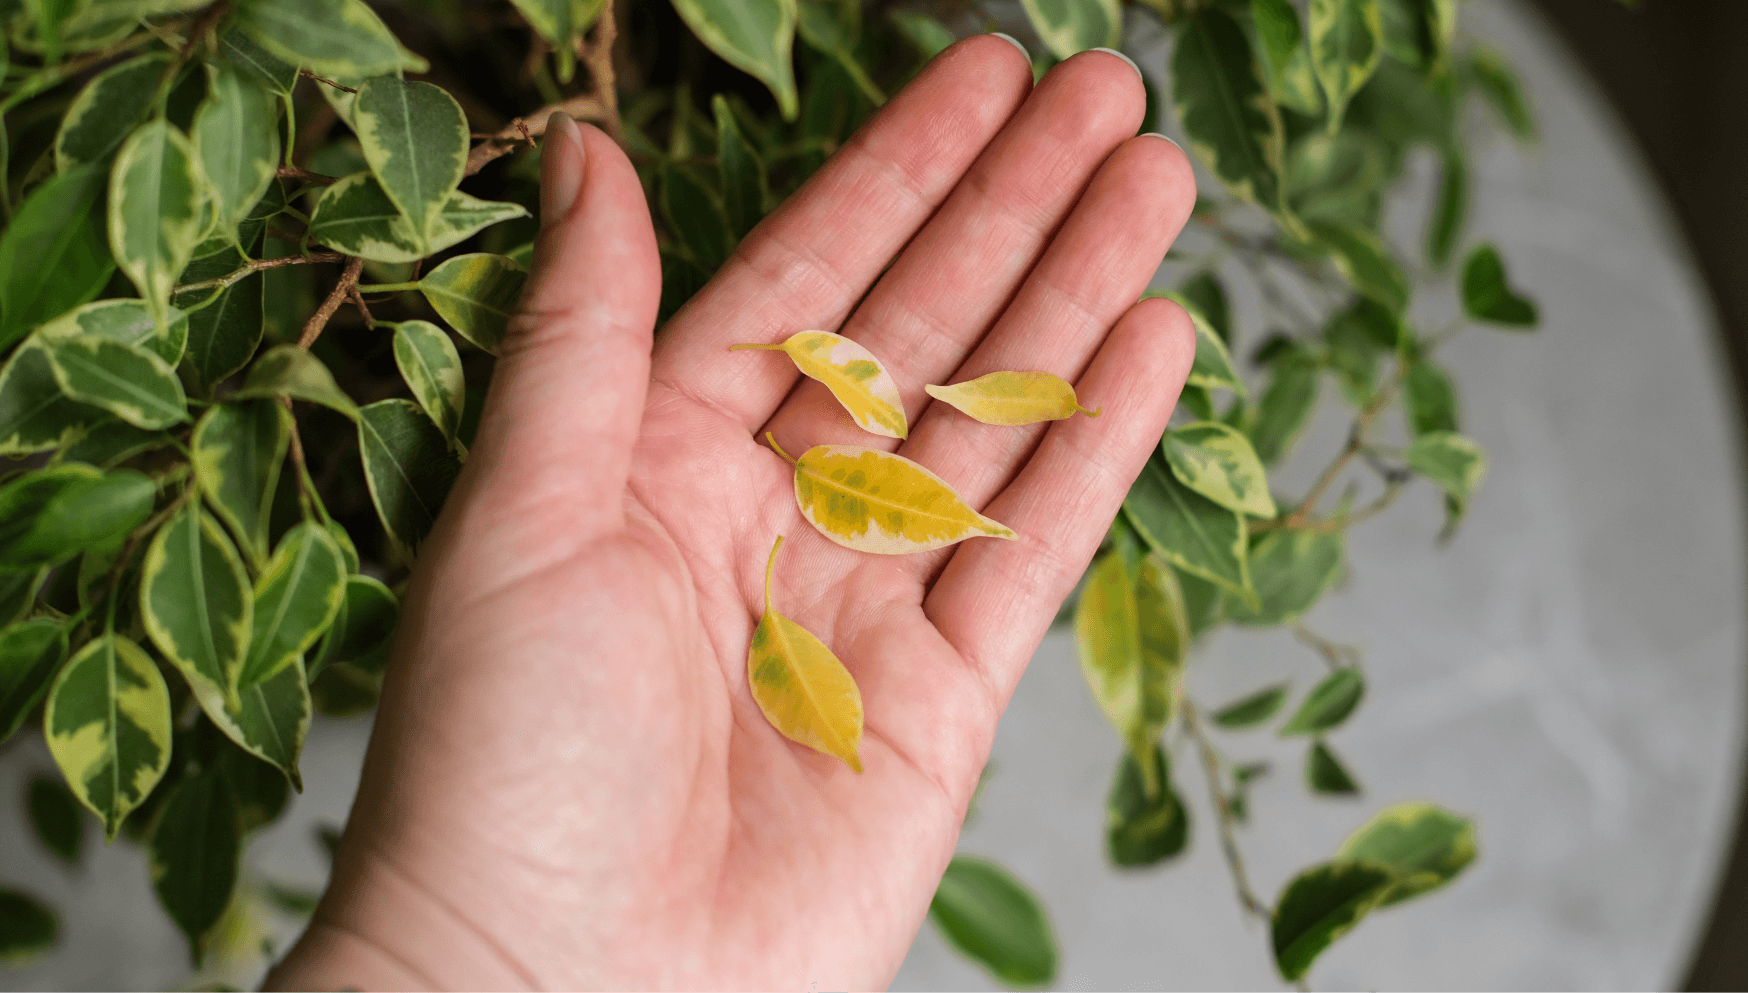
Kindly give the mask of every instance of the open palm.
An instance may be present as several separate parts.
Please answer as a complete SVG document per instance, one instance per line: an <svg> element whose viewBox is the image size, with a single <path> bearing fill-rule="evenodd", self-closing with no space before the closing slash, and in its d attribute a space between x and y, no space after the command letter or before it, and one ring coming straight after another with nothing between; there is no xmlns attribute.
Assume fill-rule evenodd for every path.
<svg viewBox="0 0 1748 993"><path fill-rule="evenodd" d="M1013 686L1165 425L1194 353L1194 332L1174 304L1136 300L1193 206L1193 177L1180 150L1154 137L1132 138L1145 106L1140 80L1118 56L1093 51L1062 63L1033 90L1030 68L1014 46L983 36L947 50L772 216L650 345L661 280L655 240L635 171L606 135L555 121L545 142L543 233L470 460L419 563L335 879L309 932L273 979L286 986L857 988L887 984L920 926ZM1018 542L979 538L923 556L869 556L843 549L812 530L795 507L790 468L759 441L768 429L789 452L837 442L896 450L946 478L972 505L1018 532ZM746 648L761 611L765 558L779 533L788 536L773 585L776 606L831 646L859 682L865 705L864 774L788 741L766 723L746 686ZM734 342L775 342L803 329L838 330L871 348L898 381L913 428L902 444L861 433L821 385L801 379L781 354L727 351ZM1067 378L1102 415L1019 429L982 425L925 396L923 384L955 382L1000 369L1043 369Z"/></svg>

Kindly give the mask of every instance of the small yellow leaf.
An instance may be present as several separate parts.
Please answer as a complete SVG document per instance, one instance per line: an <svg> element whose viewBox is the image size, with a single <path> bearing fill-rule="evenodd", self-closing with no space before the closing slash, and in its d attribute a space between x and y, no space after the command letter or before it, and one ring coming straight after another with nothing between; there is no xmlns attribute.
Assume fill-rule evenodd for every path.
<svg viewBox="0 0 1748 993"><path fill-rule="evenodd" d="M1016 540L1014 531L970 508L947 483L922 466L901 456L873 449L850 446L814 446L797 459L790 459L767 433L772 447L795 466L795 493L800 510L817 529L834 542L857 551L876 554L909 554L938 549L978 535Z"/></svg>
<svg viewBox="0 0 1748 993"><path fill-rule="evenodd" d="M748 654L747 673L753 697L770 724L787 738L820 752L840 757L856 774L863 772L858 750L863 728L863 709L858 687L844 665L817 637L779 613L771 606L771 579L776 557L784 539L779 535L767 563L764 613L754 632Z"/></svg>
<svg viewBox="0 0 1748 993"><path fill-rule="evenodd" d="M1078 405L1074 387L1057 376L1042 371L998 371L967 382L948 386L926 385L925 389L930 395L951 405L978 421L1005 426L1017 426L1068 418L1079 412L1096 418L1103 409L1089 411Z"/></svg>
<svg viewBox="0 0 1748 993"><path fill-rule="evenodd" d="M855 341L825 331L802 331L777 345L745 344L731 346L730 350L747 349L786 351L803 374L826 385L864 431L901 440L907 437L908 427L901 397L893 379L874 355Z"/></svg>

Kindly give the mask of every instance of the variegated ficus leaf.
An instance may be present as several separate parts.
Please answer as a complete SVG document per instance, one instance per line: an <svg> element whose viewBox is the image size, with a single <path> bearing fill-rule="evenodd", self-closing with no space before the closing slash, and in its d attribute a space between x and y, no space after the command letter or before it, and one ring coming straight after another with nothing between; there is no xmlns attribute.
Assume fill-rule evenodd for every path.
<svg viewBox="0 0 1748 993"><path fill-rule="evenodd" d="M1262 464L1249 440L1242 432L1221 422L1201 421L1168 431L1162 443L1167 461L1178 480L1191 489L1231 510L1253 517L1271 519L1277 514Z"/></svg>
<svg viewBox="0 0 1748 993"><path fill-rule="evenodd" d="M1073 385L1050 373L1038 371L997 371L967 382L948 386L926 385L925 390L931 396L945 402L982 423L1009 426L1017 426L1069 418L1077 412L1096 418L1103 410L1089 410L1079 405Z"/></svg>
<svg viewBox="0 0 1748 993"><path fill-rule="evenodd" d="M804 516L827 538L850 549L872 554L909 554L941 548L972 537L987 536L1016 540L1017 535L1004 525L976 512L943 480L919 464L896 454L853 446L815 446L793 460L767 435L774 449L793 464L796 500Z"/></svg>
<svg viewBox="0 0 1748 993"><path fill-rule="evenodd" d="M902 400L893 379L876 357L859 343L836 334L822 331L802 331L779 344L743 344L731 346L731 350L748 349L773 350L786 352L803 374L824 384L864 431L901 440L907 438L908 428Z"/></svg>
<svg viewBox="0 0 1748 993"><path fill-rule="evenodd" d="M460 356L454 344L442 330L428 321L414 320L400 323L394 331L393 350L397 366L416 400L453 445L459 445L457 437L465 405L465 382Z"/></svg>
<svg viewBox="0 0 1748 993"><path fill-rule="evenodd" d="M332 624L339 612L346 587L346 567L339 545L322 525L307 521L290 528L256 581L254 593L254 625L239 684L245 691L279 674L310 648Z"/></svg>
<svg viewBox="0 0 1748 993"><path fill-rule="evenodd" d="M114 838L124 818L145 799L167 770L171 755L172 726L168 688L156 665L136 643L111 631L87 643L65 665L49 691L44 713L44 732L48 747L77 798L103 821L107 838Z"/></svg>
<svg viewBox="0 0 1748 993"><path fill-rule="evenodd" d="M519 204L480 200L458 190L449 193L424 230L400 211L376 178L366 171L349 175L325 189L311 218L310 239L346 253L374 261L395 263L417 261L459 243L493 223L528 216L528 211Z"/></svg>
<svg viewBox="0 0 1748 993"><path fill-rule="evenodd" d="M486 253L473 253L450 258L434 268L418 282L419 289L433 309L469 342L490 353L497 354L509 321L527 278L526 270L522 265L505 256Z"/></svg>
<svg viewBox="0 0 1748 993"><path fill-rule="evenodd" d="M188 315L176 307L168 307L166 325L158 326L152 312L143 300L121 298L102 300L80 306L37 328L38 339L46 343L60 342L81 334L95 335L143 347L173 366L180 362L188 339L189 325Z"/></svg>
<svg viewBox="0 0 1748 993"><path fill-rule="evenodd" d="M817 751L839 757L856 773L863 771L858 749L863 729L863 708L857 684L842 663L819 639L798 624L778 613L771 603L772 572L784 537L778 536L768 559L764 588L764 612L754 632L748 653L747 672L752 695L770 724L784 736Z"/></svg>
<svg viewBox="0 0 1748 993"><path fill-rule="evenodd" d="M91 78L68 107L54 142L55 169L62 172L82 164L104 163L145 115L163 74L173 61L172 53L165 51L144 54L137 58L121 61Z"/></svg>
<svg viewBox="0 0 1748 993"><path fill-rule="evenodd" d="M231 395L232 400L284 396L324 405L355 420L360 416L357 406L339 387L327 367L306 349L288 343L268 350L252 366L242 388Z"/></svg>
<svg viewBox="0 0 1748 993"><path fill-rule="evenodd" d="M54 343L48 352L53 375L62 392L75 400L98 407L135 426L150 429L163 428L187 420L186 396L172 366L147 348L96 334L78 334ZM168 328L168 306L154 318Z"/></svg>
<svg viewBox="0 0 1748 993"><path fill-rule="evenodd" d="M258 568L267 560L269 520L274 494L291 436L292 417L283 405L267 398L213 405L197 424L190 440L191 463L199 489L216 514L231 528L245 557Z"/></svg>
<svg viewBox="0 0 1748 993"><path fill-rule="evenodd" d="M352 123L367 163L387 197L408 221L416 237L426 245L435 240L441 208L463 178L469 142L469 129L459 103L439 86L425 82L408 82L390 74L365 80L353 103Z"/></svg>
<svg viewBox="0 0 1748 993"><path fill-rule="evenodd" d="M209 219L206 181L194 149L182 132L161 118L141 126L127 138L117 156L109 178L108 223L111 247L117 264L132 281L158 322L167 323L170 292L204 234Z"/></svg>
<svg viewBox="0 0 1748 993"><path fill-rule="evenodd" d="M156 647L183 675L201 706L216 722L228 707L238 707L238 681L253 626L253 592L240 557L218 522L193 503L158 530L144 558L140 588L141 612L146 630Z"/></svg>

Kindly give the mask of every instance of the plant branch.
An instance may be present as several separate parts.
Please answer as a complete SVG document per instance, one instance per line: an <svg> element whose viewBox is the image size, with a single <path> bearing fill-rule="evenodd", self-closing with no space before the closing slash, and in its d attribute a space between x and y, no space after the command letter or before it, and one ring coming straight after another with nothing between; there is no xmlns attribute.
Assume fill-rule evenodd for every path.
<svg viewBox="0 0 1748 993"><path fill-rule="evenodd" d="M339 262L346 260L348 256L335 252L313 252L306 256L290 256L279 258L252 260L238 269L219 277L175 287L172 291L172 296L213 289L224 289L254 273L264 270L303 264Z"/></svg>
<svg viewBox="0 0 1748 993"><path fill-rule="evenodd" d="M294 179L325 186L338 182L338 178L314 172L293 165L278 167L276 177Z"/></svg>
<svg viewBox="0 0 1748 993"><path fill-rule="evenodd" d="M307 78L349 94L355 95L360 91L356 88L349 87L327 77L317 74L306 68L300 68L298 74L302 77Z"/></svg>
<svg viewBox="0 0 1748 993"><path fill-rule="evenodd" d="M1361 657L1359 651L1351 646L1339 644L1314 633L1301 622L1296 620L1288 625L1296 639L1319 654L1332 671L1357 666Z"/></svg>
<svg viewBox="0 0 1748 993"><path fill-rule="evenodd" d="M308 349L320 335L328 322L356 285L361 273L364 259L353 255L349 260L338 282L323 303L304 325L298 342L299 348Z"/></svg>
<svg viewBox="0 0 1748 993"><path fill-rule="evenodd" d="M564 113L574 118L600 123L616 141L621 141L623 131L618 109L615 72L612 62L612 52L617 36L615 2L608 0L595 27L592 40L577 42L577 54L590 73L593 85L591 92L556 101L516 120L471 149L467 158L464 175L474 175L491 162L514 150L518 141L529 141L544 134L552 113Z"/></svg>
<svg viewBox="0 0 1748 993"><path fill-rule="evenodd" d="M1211 801L1216 813L1223 853L1231 873L1241 908L1266 923L1272 922L1272 910L1252 890L1236 839L1235 828L1236 820L1232 812L1230 799L1221 786L1219 757L1199 723L1195 706L1185 698L1181 705L1184 726L1196 744L1202 762Z"/></svg>

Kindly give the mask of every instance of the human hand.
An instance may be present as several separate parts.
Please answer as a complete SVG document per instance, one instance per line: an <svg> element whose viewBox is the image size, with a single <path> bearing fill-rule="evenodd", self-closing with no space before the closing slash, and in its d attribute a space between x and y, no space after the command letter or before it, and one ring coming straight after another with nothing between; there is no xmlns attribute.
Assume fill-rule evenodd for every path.
<svg viewBox="0 0 1748 993"><path fill-rule="evenodd" d="M542 229L529 282L499 360L472 455L417 563L357 797L328 891L305 937L270 978L272 988L868 987L888 984L923 920L1011 691L1166 424L1196 347L1188 317L1166 300L1135 303L1194 204L1194 180L1181 150L1135 133L1145 105L1140 80L1119 57L1091 51L1061 63L1036 86L1016 47L985 35L944 52L754 233L651 345L661 271L643 194L629 161L603 133L556 120L544 142ZM795 507L790 466L759 442L767 428L790 452L833 442L897 450L946 478L971 504L1019 533L1017 542L977 539L921 556L870 556L843 549L812 530ZM828 644L857 678L865 705L864 774L789 741L768 725L746 687L746 649L761 612L765 559L778 533L788 537L774 583L777 606ZM839 325L884 361L914 417L903 444L859 432L826 390L780 359L726 348ZM997 369L1043 369L1065 377L1104 415L1015 429L980 424L925 396L923 384L961 381Z"/></svg>

